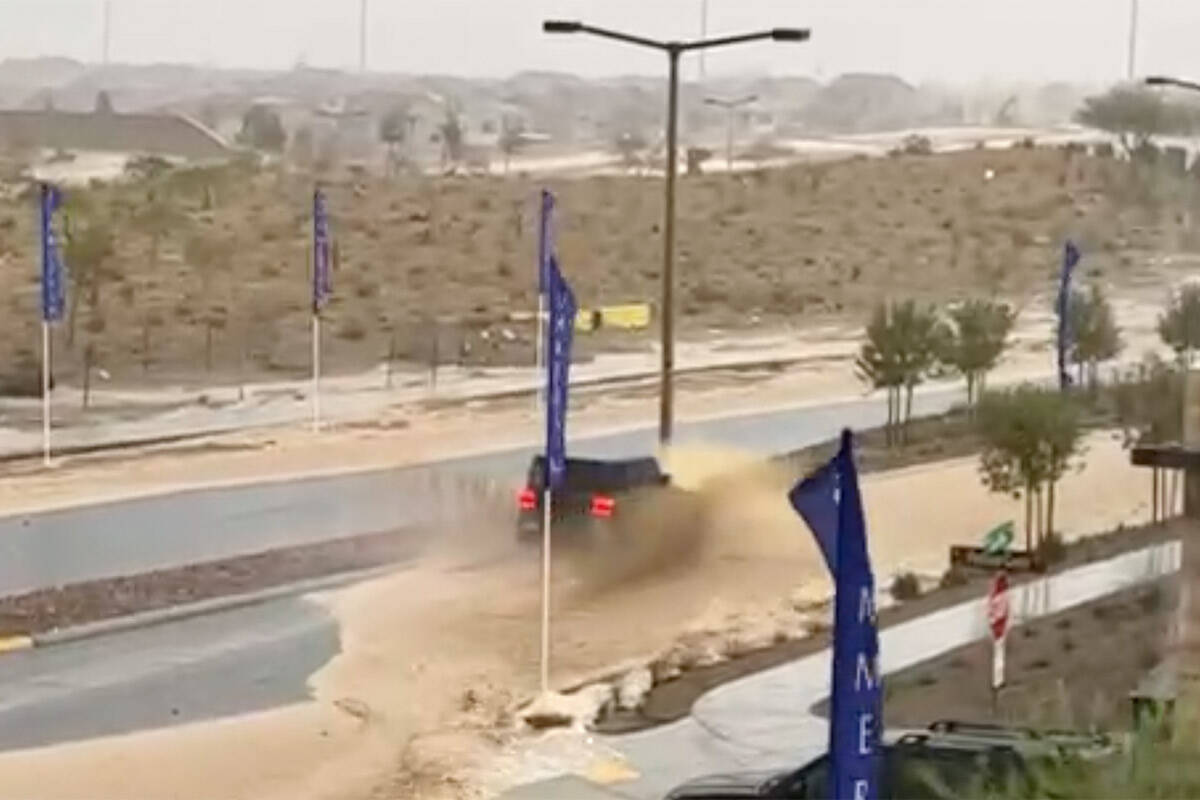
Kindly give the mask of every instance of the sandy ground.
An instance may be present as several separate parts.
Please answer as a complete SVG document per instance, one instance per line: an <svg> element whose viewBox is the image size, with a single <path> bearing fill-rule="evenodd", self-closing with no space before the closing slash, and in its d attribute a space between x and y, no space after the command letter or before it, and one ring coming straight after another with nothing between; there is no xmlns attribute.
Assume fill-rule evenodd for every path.
<svg viewBox="0 0 1200 800"><path fill-rule="evenodd" d="M485 521L494 516L484 504L475 523L453 536L438 557L422 566L322 598L342 623L344 652L313 677L314 702L246 717L0 756L0 795L33 798L82 797L471 797L470 783L493 790L527 777L510 759L500 770L489 762L510 737L509 716L517 700L536 690L538 560L515 558L481 571L462 570L458 554L484 547L511 548L508 528ZM737 454L694 450L672 454L682 479L706 485L712 534L690 539L691 566L647 579L580 591L578 568L565 558L557 567L553 637L553 683L565 687L610 668L651 658L688 631L718 630L736 620L775 612L781 605L826 596L830 585L809 534L788 508L782 491L790 477L758 468L735 478L714 476L720 466L747 462ZM939 570L949 544L971 542L1000 520L1021 518L1021 504L984 492L972 458L866 477L864 488L877 575L881 587L896 569ZM1125 455L1111 435L1089 437L1088 467L1064 480L1060 524L1069 536L1146 519L1150 478L1128 466Z"/></svg>

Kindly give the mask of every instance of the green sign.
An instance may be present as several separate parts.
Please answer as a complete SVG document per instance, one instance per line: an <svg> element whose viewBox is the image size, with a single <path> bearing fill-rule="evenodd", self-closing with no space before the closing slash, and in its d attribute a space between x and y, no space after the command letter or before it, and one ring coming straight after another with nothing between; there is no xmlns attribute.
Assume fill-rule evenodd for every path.
<svg viewBox="0 0 1200 800"><path fill-rule="evenodd" d="M999 555L1008 551L1014 539L1014 525L1012 521L1007 521L990 530L985 536L983 542L983 551L989 555Z"/></svg>

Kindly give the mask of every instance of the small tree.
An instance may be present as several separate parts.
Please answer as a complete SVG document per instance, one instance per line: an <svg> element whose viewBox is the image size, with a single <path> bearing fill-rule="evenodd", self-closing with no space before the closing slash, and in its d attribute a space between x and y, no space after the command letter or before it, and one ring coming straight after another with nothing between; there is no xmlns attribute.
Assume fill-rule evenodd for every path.
<svg viewBox="0 0 1200 800"><path fill-rule="evenodd" d="M1083 107L1077 111L1075 118L1080 124L1108 132L1117 136L1123 148L1130 154L1144 149L1155 135L1169 134L1178 131L1181 121L1159 93L1141 87L1117 86L1101 95L1086 98Z"/></svg>
<svg viewBox="0 0 1200 800"><path fill-rule="evenodd" d="M937 319L936 313L930 308L921 309L912 301L906 301L893 310L893 323L898 329L902 344L904 380L906 399L903 429L905 442L908 435L908 426L911 420L914 388L922 382L936 363L938 346Z"/></svg>
<svg viewBox="0 0 1200 800"><path fill-rule="evenodd" d="M623 132L616 137L614 144L615 151L620 155L623 167L628 170L632 170L640 166L642 162L641 154L647 149L648 144L645 138L637 133Z"/></svg>
<svg viewBox="0 0 1200 800"><path fill-rule="evenodd" d="M243 144L258 150L278 153L283 151L287 138L280 115L266 105L255 104L244 115L239 140Z"/></svg>
<svg viewBox="0 0 1200 800"><path fill-rule="evenodd" d="M1013 390L984 393L979 402L975 424L984 443L980 458L980 471L984 483L991 491L1025 499L1026 515L1025 525L1027 550L1041 545L1043 535L1053 530L1055 506L1054 497L1057 483L1081 453L1082 428L1077 407L1070 397L1059 392L1025 384ZM1044 516L1041 501L1044 490L1049 497ZM1035 527L1034 500L1039 504Z"/></svg>
<svg viewBox="0 0 1200 800"><path fill-rule="evenodd" d="M410 127L414 124L416 118L411 114L407 105L397 104L390 109L380 120L379 127L379 140L387 146L388 171L391 176L395 175L401 162L401 151L409 142Z"/></svg>
<svg viewBox="0 0 1200 800"><path fill-rule="evenodd" d="M498 146L504 158L504 172L508 175L512 156L518 153L526 144L524 124L520 119L504 116L498 142Z"/></svg>
<svg viewBox="0 0 1200 800"><path fill-rule="evenodd" d="M103 287L115 276L110 267L115 250L113 231L107 223L102 221L88 222L73 218L64 248L64 258L72 278L72 290L69 294L67 329L67 347L74 347L79 304L85 300L92 316L98 314Z"/></svg>
<svg viewBox="0 0 1200 800"><path fill-rule="evenodd" d="M1189 283L1183 285L1169 297L1167 307L1158 319L1158 332L1163 342L1173 349L1181 363L1191 366L1195 350L1200 347L1200 283Z"/></svg>
<svg viewBox="0 0 1200 800"><path fill-rule="evenodd" d="M1156 444L1182 440L1182 415L1184 391L1184 375L1181 369L1162 360L1151 352L1135 367L1125 373L1114 388L1114 402L1116 417L1124 431L1126 445L1143 444Z"/></svg>
<svg viewBox="0 0 1200 800"><path fill-rule="evenodd" d="M1081 384L1086 366L1088 385L1094 389L1097 383L1099 364L1117 357L1124 346L1111 304L1099 284L1093 284L1089 291L1072 293L1068 306L1068 316L1071 347L1070 360L1078 366Z"/></svg>
<svg viewBox="0 0 1200 800"><path fill-rule="evenodd" d="M889 446L895 443L900 407L899 397L904 378L895 335L892 329L888 307L881 303L876 308L864 331L865 338L855 363L858 377L875 389L884 389L887 393L887 420L885 428L885 437Z"/></svg>
<svg viewBox="0 0 1200 800"><path fill-rule="evenodd" d="M150 192L147 197L147 203L134 215L133 224L148 236L150 266L152 271L157 269L162 241L173 232L187 225L189 218L167 199Z"/></svg>
<svg viewBox="0 0 1200 800"><path fill-rule="evenodd" d="M985 387L986 375L995 367L1008 344L1008 338L1015 320L1015 312L1006 304L983 300L971 300L948 309L946 321L939 327L938 342L938 359L965 377L968 406L973 407L979 394Z"/></svg>
<svg viewBox="0 0 1200 800"><path fill-rule="evenodd" d="M232 253L232 248L227 240L210 233L199 233L190 238L186 244L184 254L187 262L196 272L200 281L201 302L204 306L203 312L203 320L205 328L205 360L206 370L210 371L212 366L212 349L214 332L225 327L227 310L215 299L214 284L217 273L227 269Z"/></svg>
<svg viewBox="0 0 1200 800"><path fill-rule="evenodd" d="M443 122L439 125L437 136L442 146L441 151L442 168L458 165L462 162L465 152L465 131L460 115L457 110L451 107L446 109Z"/></svg>
<svg viewBox="0 0 1200 800"><path fill-rule="evenodd" d="M879 304L865 330L866 338L856 363L860 377L876 388L886 388L888 392L888 412L887 439L890 445L907 438L907 427L911 417L913 393L935 363L937 348L937 319L931 310L921 309L912 300L890 305ZM902 390L906 396L902 405Z"/></svg>
<svg viewBox="0 0 1200 800"><path fill-rule="evenodd" d="M310 169L313 165L315 157L315 147L313 130L311 126L302 126L294 133L290 147L290 154L292 162L301 168Z"/></svg>

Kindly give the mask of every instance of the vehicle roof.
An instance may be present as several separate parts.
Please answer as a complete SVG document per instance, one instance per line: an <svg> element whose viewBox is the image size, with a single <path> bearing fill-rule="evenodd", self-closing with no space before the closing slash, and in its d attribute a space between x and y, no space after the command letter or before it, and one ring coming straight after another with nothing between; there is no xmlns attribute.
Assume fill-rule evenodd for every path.
<svg viewBox="0 0 1200 800"><path fill-rule="evenodd" d="M586 491L590 490L617 491L661 482L665 476L656 459L652 457L606 460L571 457L566 460L565 490L570 491ZM528 475L529 482L540 487L545 461L544 455L535 455L531 460Z"/></svg>

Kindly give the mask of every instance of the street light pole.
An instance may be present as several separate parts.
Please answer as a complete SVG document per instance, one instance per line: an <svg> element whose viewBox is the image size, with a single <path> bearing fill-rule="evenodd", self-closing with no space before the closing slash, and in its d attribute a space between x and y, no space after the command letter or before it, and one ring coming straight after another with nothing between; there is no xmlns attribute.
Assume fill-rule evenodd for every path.
<svg viewBox="0 0 1200 800"><path fill-rule="evenodd" d="M575 20L545 20L542 31L552 34L571 34L582 33L664 52L668 55L669 69L665 204L664 208L662 290L660 315L662 319L660 413L659 441L663 444L670 443L673 431L674 308L675 197L677 172L679 63L681 55L687 52L764 40L783 42L805 42L811 37L808 29L780 28L738 35L690 41L660 41L637 35L591 26Z"/></svg>
<svg viewBox="0 0 1200 800"><path fill-rule="evenodd" d="M734 115L735 110L758 100L757 95L749 95L744 97L732 100L716 98L706 98L705 104L715 106L725 109L727 116L726 146L727 164L727 169L732 172L733 159L732 155L733 151Z"/></svg>
<svg viewBox="0 0 1200 800"><path fill-rule="evenodd" d="M1196 92L1200 92L1200 83L1172 77L1162 76L1151 76L1144 79L1144 83L1149 86L1167 86L1174 87Z"/></svg>
<svg viewBox="0 0 1200 800"><path fill-rule="evenodd" d="M670 442L673 431L674 312L674 266L676 182L677 178L678 78L680 50L674 47L668 50L669 64L668 112L667 121L667 151L665 200L663 233L664 237L662 276L661 351L659 441L664 444Z"/></svg>

